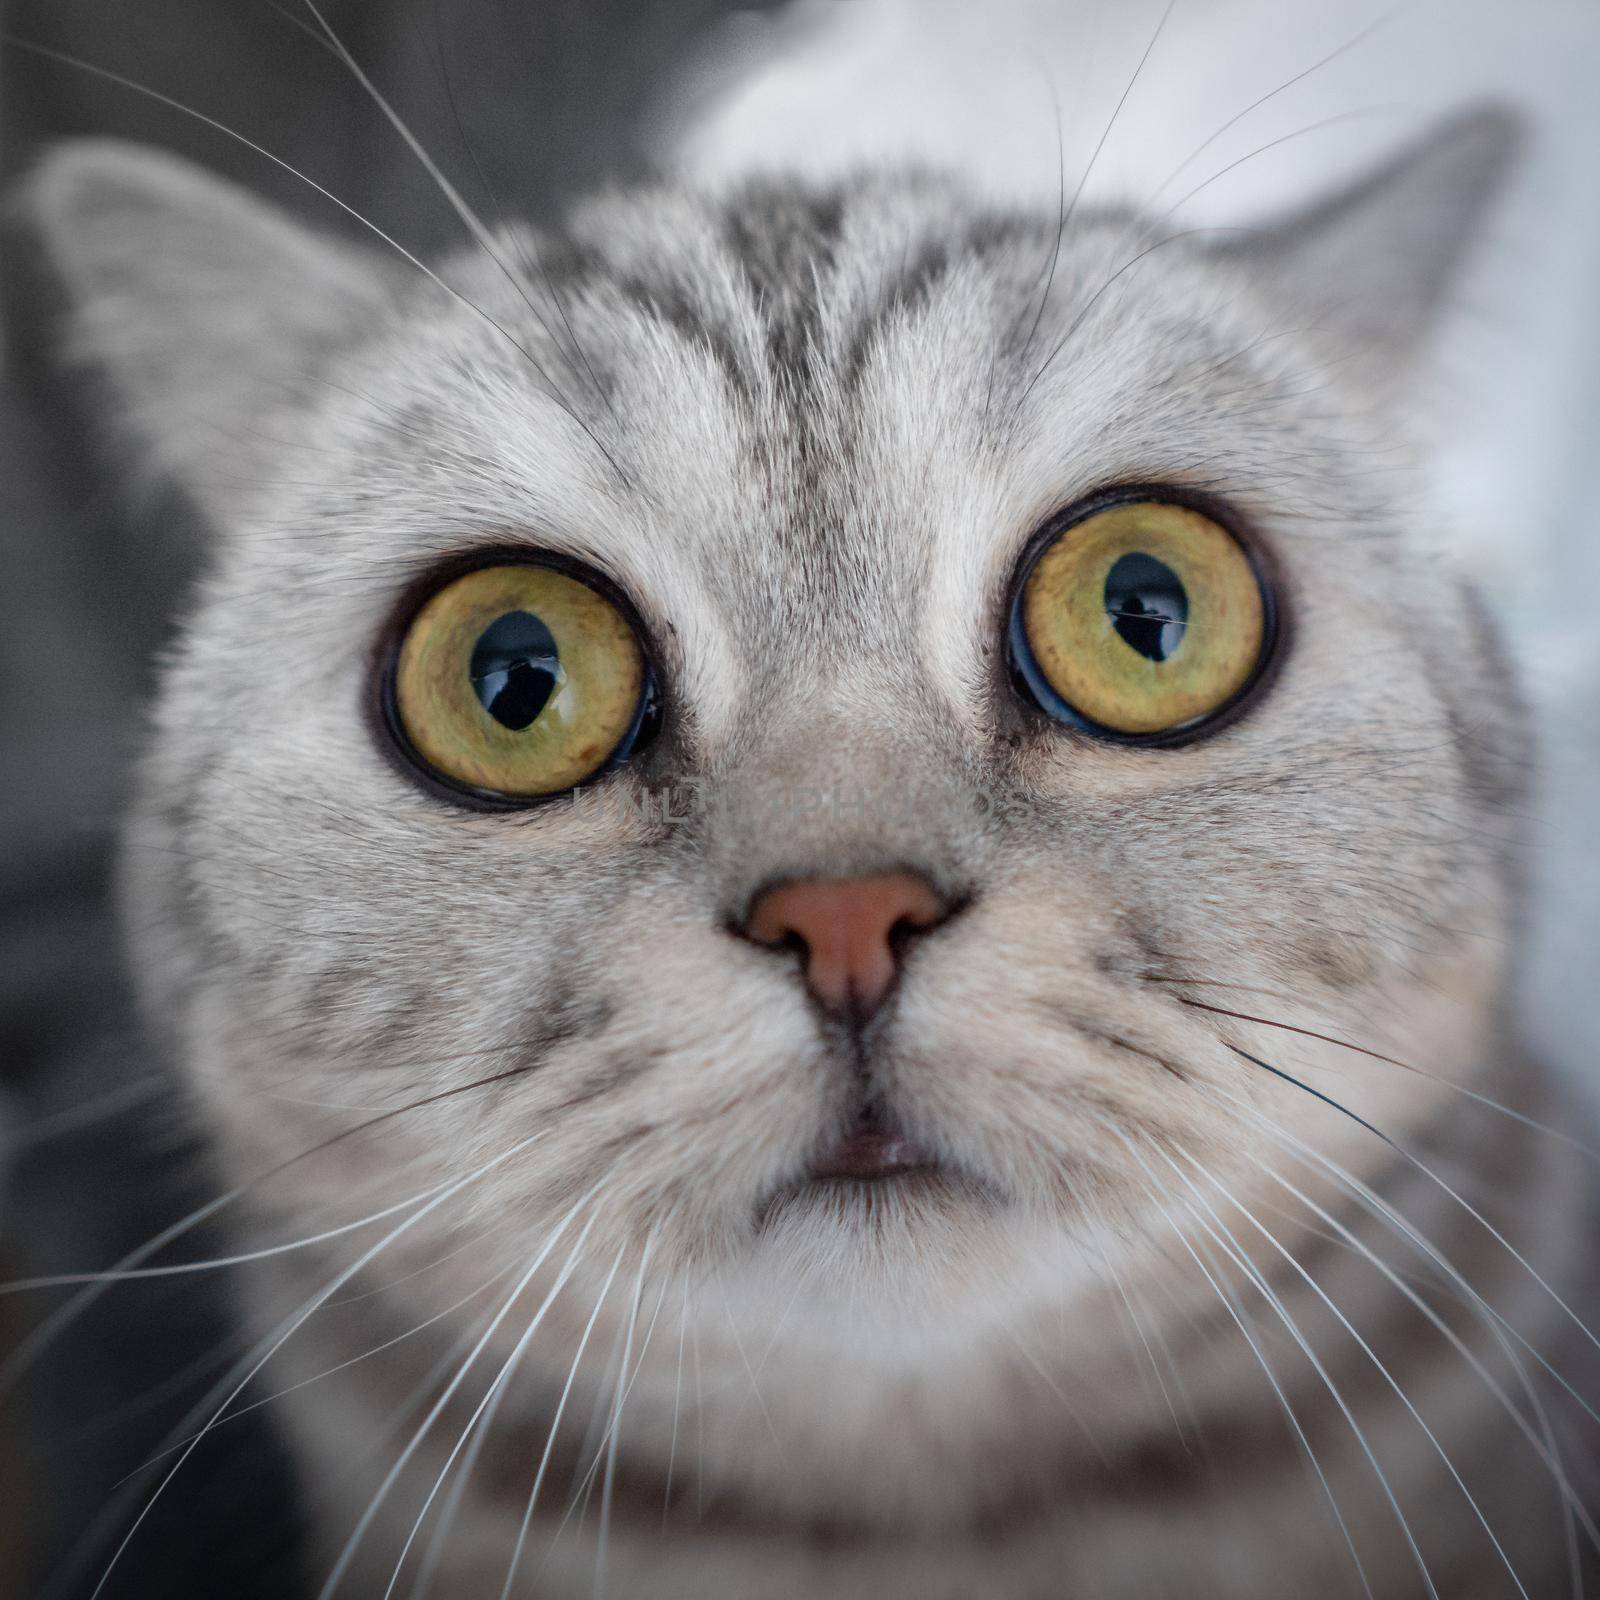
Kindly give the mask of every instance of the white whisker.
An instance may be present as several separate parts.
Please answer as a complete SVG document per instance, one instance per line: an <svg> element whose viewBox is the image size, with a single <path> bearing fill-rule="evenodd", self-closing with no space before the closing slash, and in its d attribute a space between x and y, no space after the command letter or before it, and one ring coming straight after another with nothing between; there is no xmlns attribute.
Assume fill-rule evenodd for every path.
<svg viewBox="0 0 1600 1600"><path fill-rule="evenodd" d="M90 1600L97 1600L121 1557L158 1500L196 1448L253 1378L319 1307L395 1241L457 1193L543 1138L542 1131L525 1138L446 1188L361 1255L295 1313L270 1336L267 1350L232 1388L206 1424L154 1490L122 1538L90 1596Z"/></svg>
<svg viewBox="0 0 1600 1600"><path fill-rule="evenodd" d="M663 1531L667 1527L670 1516L674 1469L676 1462L682 1401L683 1377L688 1309L688 1281L686 1277L682 1284L680 1311L680 1326L674 1392L673 1415L663 1497Z"/></svg>
<svg viewBox="0 0 1600 1600"><path fill-rule="evenodd" d="M1332 1485L1282 1384L1245 1317L1244 1311L1206 1264L1185 1232L1172 1223L1167 1192L1122 1130L1107 1120L1103 1125L1121 1140L1144 1173L1149 1194L1170 1225L1173 1237L1180 1243L1216 1294L1245 1341L1268 1382L1301 1449L1316 1476L1353 1563L1368 1600L1376 1598L1353 1537Z"/></svg>
<svg viewBox="0 0 1600 1600"><path fill-rule="evenodd" d="M459 1388L479 1356L582 1206L599 1188L598 1183L570 1209L550 1234L475 1344L408 1443L398 1456L358 1521L319 1592L319 1600L330 1600L353 1560L360 1543L393 1486L435 1422Z"/></svg>
<svg viewBox="0 0 1600 1600"><path fill-rule="evenodd" d="M352 55L313 0L301 0L321 28L331 48L368 97L394 129L462 223L477 246L508 281L576 377L580 375L541 311L532 303L521 280L512 272L497 248L492 234L407 124ZM522 352L559 402L622 477L627 477L620 464L530 352Z"/></svg>
<svg viewBox="0 0 1600 1600"><path fill-rule="evenodd" d="M580 1337L552 1418L546 1441L517 1533L499 1600L508 1600L520 1565L542 1485L554 1450L557 1436L580 1365L601 1310L626 1252L626 1246L620 1248L602 1285L593 1309Z"/></svg>
<svg viewBox="0 0 1600 1600"><path fill-rule="evenodd" d="M397 1559L386 1596L393 1591L411 1547L434 1500L467 1440L471 1441L414 1586L413 1595L422 1596L429 1586L436 1561L440 1558L479 1453L491 1433L496 1416L538 1328L575 1271L594 1220L593 1213L577 1237L558 1276L470 1417L427 1494ZM548 1250L533 1264L536 1271Z"/></svg>
<svg viewBox="0 0 1600 1600"><path fill-rule="evenodd" d="M1591 1420L1600 1423L1600 1412L1517 1328L1484 1297L1431 1241L1380 1195L1338 1163L1298 1139L1270 1119L1261 1117L1261 1125L1309 1164L1328 1173L1362 1201L1366 1207L1392 1227L1466 1295L1468 1300L1515 1342L1584 1410ZM1214 1085L1207 1091L1233 1103L1246 1113L1260 1117L1259 1111Z"/></svg>
<svg viewBox="0 0 1600 1600"><path fill-rule="evenodd" d="M1421 1429L1487 1535L1520 1594L1529 1600L1528 1592L1492 1526L1433 1429L1366 1339L1316 1280L1270 1230L1212 1173L1185 1150L1182 1155L1198 1173L1240 1213L1329 1310L1374 1365L1389 1387Z"/></svg>
<svg viewBox="0 0 1600 1600"><path fill-rule="evenodd" d="M1543 1404L1513 1346L1520 1343L1558 1382L1563 1382L1531 1345L1421 1234L1338 1164L1297 1141L1270 1118L1253 1113L1263 1132L1315 1171L1325 1172L1377 1219L1385 1223L1447 1275L1511 1363L1530 1404L1541 1419L1544 1436L1539 1438L1504 1388L1460 1335L1383 1259L1342 1222L1286 1176L1256 1158L1251 1159L1260 1170L1333 1228L1357 1253L1383 1275L1442 1336L1483 1383L1531 1448L1539 1455L1561 1491L1567 1510L1580 1521L1593 1547L1600 1552L1600 1530L1572 1484L1562 1462ZM1569 1390L1581 1405L1582 1397Z"/></svg>
<svg viewBox="0 0 1600 1600"><path fill-rule="evenodd" d="M605 1571L610 1529L611 1502L614 1487L620 1437L622 1412L632 1380L629 1370L645 1274L662 1226L658 1220L647 1240L642 1254L629 1314L620 1376L608 1435L604 1482L602 1492L600 1526L597 1542L594 1587L595 1600L601 1600L605 1586Z"/></svg>
<svg viewBox="0 0 1600 1600"><path fill-rule="evenodd" d="M1436 1584L1398 1498L1351 1406L1267 1279L1253 1263L1207 1199L1181 1171L1166 1150L1153 1146L1194 1196L1204 1213L1189 1207L1191 1215L1240 1268L1271 1307L1312 1366L1352 1432L1396 1518L1431 1600L1439 1600Z"/></svg>

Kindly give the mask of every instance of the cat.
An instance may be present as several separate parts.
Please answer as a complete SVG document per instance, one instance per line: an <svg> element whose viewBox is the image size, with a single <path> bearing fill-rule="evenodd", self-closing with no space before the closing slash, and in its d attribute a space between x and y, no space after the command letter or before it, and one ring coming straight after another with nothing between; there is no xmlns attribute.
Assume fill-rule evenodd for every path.
<svg viewBox="0 0 1600 1600"><path fill-rule="evenodd" d="M439 262L334 241L172 156L102 140L63 145L41 163L26 204L68 301L67 338L142 460L192 496L216 536L209 569L164 674L123 854L122 904L150 1034L180 1067L239 1214L253 1345L192 1418L192 1436L271 1392L314 1516L321 1595L851 1597L1550 1595L1594 1575L1592 1177L1581 1114L1503 1026L1528 755L1520 704L1475 597L1415 539L1418 388L1428 330L1513 156L1514 127L1486 110L1460 116L1359 184L1270 229L1174 234L1131 210L1000 210L935 173L875 173L832 188L764 181L716 195L649 185L594 198L555 229L494 228ZM150 1492L182 1496L187 1439Z"/></svg>

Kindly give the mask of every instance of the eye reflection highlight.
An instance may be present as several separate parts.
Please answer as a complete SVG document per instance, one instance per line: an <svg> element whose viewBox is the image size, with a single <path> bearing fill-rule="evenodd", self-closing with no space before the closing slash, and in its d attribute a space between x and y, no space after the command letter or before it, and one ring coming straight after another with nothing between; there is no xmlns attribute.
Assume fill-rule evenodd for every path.
<svg viewBox="0 0 1600 1600"><path fill-rule="evenodd" d="M480 702L500 724L517 732L527 728L538 717L557 686L561 674L558 645L544 621L524 610L503 614L484 631L473 650L468 674Z"/></svg>

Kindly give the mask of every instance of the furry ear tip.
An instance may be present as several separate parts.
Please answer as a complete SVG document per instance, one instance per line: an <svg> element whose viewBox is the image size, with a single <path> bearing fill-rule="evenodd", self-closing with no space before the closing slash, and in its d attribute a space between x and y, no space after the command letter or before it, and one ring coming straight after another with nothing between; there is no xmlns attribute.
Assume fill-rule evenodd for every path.
<svg viewBox="0 0 1600 1600"><path fill-rule="evenodd" d="M17 205L24 222L38 234L48 252L66 265L78 257L86 228L95 228L103 235L104 227L217 193L221 183L182 158L151 145L108 138L82 138L62 142L44 152L18 190Z"/></svg>
<svg viewBox="0 0 1600 1600"><path fill-rule="evenodd" d="M1460 109L1451 120L1464 132L1488 145L1494 145L1514 157L1529 138L1530 120L1523 110L1505 101L1485 100L1470 104Z"/></svg>
<svg viewBox="0 0 1600 1600"><path fill-rule="evenodd" d="M1529 122L1522 112L1500 101L1485 101L1464 106L1428 125L1364 183L1351 192L1350 198L1388 193L1396 206L1453 217L1466 226L1495 199L1521 162L1530 141ZM1336 210L1342 202L1336 196L1333 205Z"/></svg>
<svg viewBox="0 0 1600 1600"><path fill-rule="evenodd" d="M1501 102L1470 104L1434 123L1358 181L1272 227L1257 231L1223 252L1252 264L1265 291L1309 310L1323 328L1374 354L1386 381L1404 372L1458 279L1486 217L1502 197L1529 137L1525 117Z"/></svg>
<svg viewBox="0 0 1600 1600"><path fill-rule="evenodd" d="M1531 142L1530 124L1526 114L1503 102L1486 101L1464 107L1447 119L1428 141L1441 149L1460 169L1478 172L1487 187L1497 183L1521 162Z"/></svg>
<svg viewBox="0 0 1600 1600"><path fill-rule="evenodd" d="M111 138L85 137L54 144L37 160L23 188L30 209L50 216L77 210L99 198L131 197L169 190L174 183L193 183L201 174L192 164L155 146Z"/></svg>

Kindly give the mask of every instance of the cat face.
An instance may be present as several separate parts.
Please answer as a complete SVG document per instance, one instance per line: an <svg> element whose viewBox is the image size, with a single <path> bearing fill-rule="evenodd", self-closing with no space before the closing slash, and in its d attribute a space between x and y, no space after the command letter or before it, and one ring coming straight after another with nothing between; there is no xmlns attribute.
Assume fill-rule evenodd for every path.
<svg viewBox="0 0 1600 1600"><path fill-rule="evenodd" d="M887 1326L958 1344L1098 1274L1108 1239L1129 1266L1170 1253L1196 1170L1253 1193L1299 1139L1358 1167L1384 1151L1323 1094L1398 1137L1480 1066L1504 953L1504 808L1516 781L1515 722L1474 613L1451 575L1417 549L1400 428L1407 352L1504 154L1504 129L1481 120L1440 139L1380 182L1271 236L1166 238L1136 218L996 215L932 179L870 180L825 196L761 187L713 201L661 190L594 203L556 241L506 234L428 275L318 239L161 157L100 146L62 152L43 169L34 205L75 298L79 344L112 375L134 429L217 525L213 564L167 675L127 856L130 926L153 1016L172 1036L233 1165L293 1216L332 1226L416 1196L451 1195L396 1248L428 1261L466 1227L472 1267L518 1268L559 1223L588 1273L645 1255L664 1284L714 1281L754 1339L827 1349ZM621 761L537 803L498 806L451 787L395 728L395 658L424 608L464 574L530 563L602 594L635 644L651 701ZM1104 737L1031 691L1014 626L1033 560L1109 508L1155 505L1213 531L1262 611L1224 715L1177 740ZM917 1168L870 1182L832 1176L842 1144ZM838 981L819 954L843 921L858 929ZM1189 628L1236 626L1188 585ZM451 1268L415 1286L445 1301Z"/></svg>

